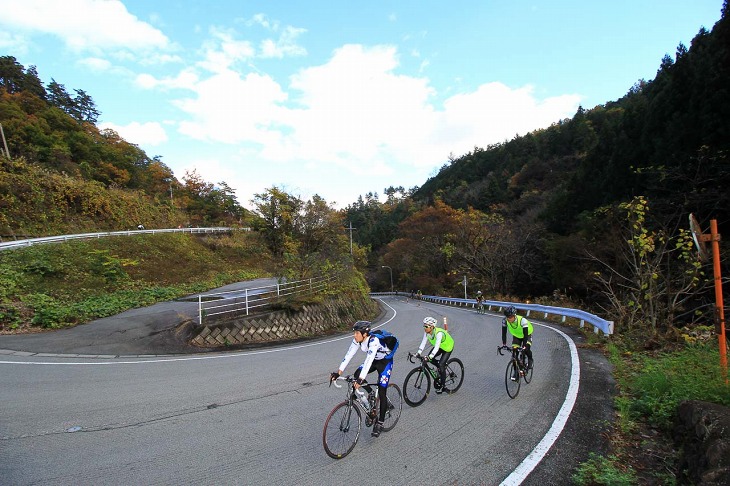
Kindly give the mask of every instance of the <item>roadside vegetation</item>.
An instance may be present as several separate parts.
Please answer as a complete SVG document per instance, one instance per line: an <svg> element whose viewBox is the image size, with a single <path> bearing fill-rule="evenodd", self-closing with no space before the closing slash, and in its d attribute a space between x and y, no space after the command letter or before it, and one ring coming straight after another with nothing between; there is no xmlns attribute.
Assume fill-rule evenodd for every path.
<svg viewBox="0 0 730 486"><path fill-rule="evenodd" d="M170 300L238 281L273 275L275 267L265 245L256 233L237 231L229 235L203 236L184 234L165 234L113 237L88 240L74 240L64 243L38 245L0 253L0 332L25 332L71 326L156 302Z"/></svg>

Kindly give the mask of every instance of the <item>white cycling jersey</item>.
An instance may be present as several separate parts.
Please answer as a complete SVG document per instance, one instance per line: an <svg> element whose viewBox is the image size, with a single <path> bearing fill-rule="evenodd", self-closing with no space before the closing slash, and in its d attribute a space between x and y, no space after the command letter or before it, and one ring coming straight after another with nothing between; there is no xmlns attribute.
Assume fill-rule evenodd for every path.
<svg viewBox="0 0 730 486"><path fill-rule="evenodd" d="M391 351L388 347L381 343L377 337L373 336L368 336L368 338L359 343L353 339L353 340L339 368L339 372L343 372L351 360L359 349L368 354L362 366L359 378L364 380L370 369L374 360L378 359L382 359Z"/></svg>

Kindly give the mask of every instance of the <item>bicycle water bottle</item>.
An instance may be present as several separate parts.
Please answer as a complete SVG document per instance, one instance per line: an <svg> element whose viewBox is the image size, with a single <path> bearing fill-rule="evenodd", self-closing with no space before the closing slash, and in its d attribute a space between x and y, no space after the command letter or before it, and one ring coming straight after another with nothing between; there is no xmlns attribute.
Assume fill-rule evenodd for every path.
<svg viewBox="0 0 730 486"><path fill-rule="evenodd" d="M370 404L368 399L368 395L361 389L360 389L355 390L355 391L361 404L366 411L370 411Z"/></svg>

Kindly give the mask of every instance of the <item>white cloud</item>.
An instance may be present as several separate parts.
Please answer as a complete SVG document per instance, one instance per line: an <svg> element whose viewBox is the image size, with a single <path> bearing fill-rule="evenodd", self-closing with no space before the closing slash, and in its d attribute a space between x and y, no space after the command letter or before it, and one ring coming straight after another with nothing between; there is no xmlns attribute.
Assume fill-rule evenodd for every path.
<svg viewBox="0 0 730 486"><path fill-rule="evenodd" d="M182 71L174 78L169 77L160 79L156 78L150 74L144 73L137 75L135 79L135 84L144 89L153 89L157 88L166 89L181 89L194 90L199 78L193 69L187 68Z"/></svg>
<svg viewBox="0 0 730 486"><path fill-rule="evenodd" d="M133 50L143 50L151 48L166 48L169 44L168 38L160 31L129 13L121 1L113 0L66 0L62 2L51 2L44 0L0 1L0 25L31 33L44 33L57 36L69 47L75 50L95 50L107 48L123 48Z"/></svg>
<svg viewBox="0 0 730 486"><path fill-rule="evenodd" d="M225 71L214 75L196 84L194 88L196 97L179 100L175 103L179 108L192 116L192 120L181 123L180 131L190 137L228 143L254 142L261 143L271 143L270 137L276 132L268 132L268 126L279 123L281 108L277 105L286 100L286 95L272 78L254 73L249 74L243 78L235 71Z"/></svg>
<svg viewBox="0 0 730 486"><path fill-rule="evenodd" d="M581 99L579 95L566 95L546 99L541 101L535 98L533 88L529 86L513 89L501 83L495 82L482 85L474 92L454 95L445 101L441 125L447 133L459 131L460 149L458 153L467 152L475 146L483 146L489 143L496 143L512 138L517 134L525 134L538 128L542 128L573 114L577 108Z"/></svg>
<svg viewBox="0 0 730 486"><path fill-rule="evenodd" d="M154 146L166 142L168 139L166 132L160 123L154 122L138 123L140 122L133 122L127 125L118 125L111 123L105 122L98 125L101 130L107 129L111 129L115 131L128 142L138 145Z"/></svg>
<svg viewBox="0 0 730 486"><path fill-rule="evenodd" d="M191 95L174 103L190 117L179 124L179 132L191 138L239 146L242 161L281 164L282 170L307 167L314 171L337 167L345 173L358 175L389 174L404 170L426 171L443 163L448 154L462 155L477 146L484 147L551 124L574 113L580 101L579 95L567 95L539 100L531 86L512 88L500 83L483 84L473 91L447 97L441 106L436 105L436 93L426 77L399 75L398 50L392 46L346 45L336 50L326 63L301 70L291 77L286 89L267 74L237 72L233 63L251 54L243 44L232 44L223 32L217 38L225 41L206 52L206 62L216 65L206 77L185 69L176 78L156 79L149 75L138 76L137 83L148 88L183 88L191 91Z"/></svg>
<svg viewBox="0 0 730 486"><path fill-rule="evenodd" d="M286 56L302 56L307 54L306 49L296 43L297 37L306 32L306 29L296 28L287 26L282 32L278 40L276 41L269 39L262 41L260 57L265 58L282 58Z"/></svg>
<svg viewBox="0 0 730 486"><path fill-rule="evenodd" d="M0 49L6 52L12 52L18 55L25 54L28 50L29 40L23 35L16 33L12 33L0 30ZM0 25L2 25L1 15L0 17Z"/></svg>
<svg viewBox="0 0 730 486"><path fill-rule="evenodd" d="M107 60L96 57L90 57L81 59L76 63L92 71L99 72L103 72L109 70L111 67L111 63Z"/></svg>
<svg viewBox="0 0 730 486"><path fill-rule="evenodd" d="M255 56L255 50L250 41L235 40L233 31L219 28L212 28L211 31L212 38L207 41L204 46L205 55L205 59L197 64L207 71L215 73L220 73L230 69L232 65L240 61L244 61Z"/></svg>

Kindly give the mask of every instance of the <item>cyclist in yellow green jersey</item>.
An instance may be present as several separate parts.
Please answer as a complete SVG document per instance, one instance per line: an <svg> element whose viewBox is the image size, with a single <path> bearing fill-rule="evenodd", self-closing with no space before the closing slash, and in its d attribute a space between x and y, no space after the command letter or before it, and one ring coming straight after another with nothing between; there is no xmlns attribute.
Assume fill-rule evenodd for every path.
<svg viewBox="0 0 730 486"><path fill-rule="evenodd" d="M517 315L517 309L513 306L508 306L504 311L505 318L502 321L502 346L506 346L506 338L508 329L512 337L512 345L525 346L525 353L528 358L528 368L532 368L533 364L533 356L531 351L533 327L532 323L524 317Z"/></svg>
<svg viewBox="0 0 730 486"><path fill-rule="evenodd" d="M454 348L454 340L448 332L444 329L436 327L437 321L434 317L426 317L423 321L423 326L425 332L416 356L420 357L428 341L434 347L426 357L438 365L440 379L438 383L435 383L435 390L438 395L443 392L450 393L449 389L443 386L445 379L445 366Z"/></svg>

